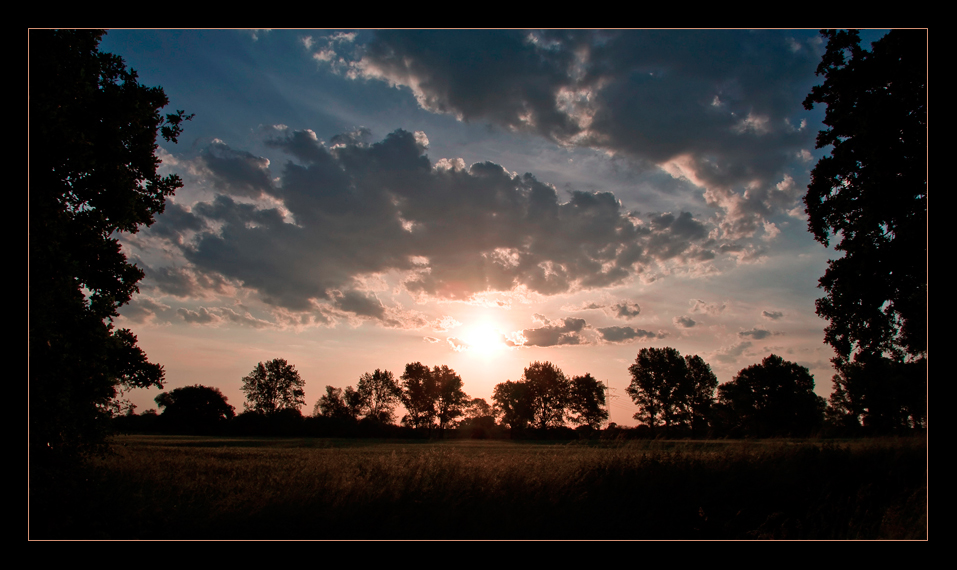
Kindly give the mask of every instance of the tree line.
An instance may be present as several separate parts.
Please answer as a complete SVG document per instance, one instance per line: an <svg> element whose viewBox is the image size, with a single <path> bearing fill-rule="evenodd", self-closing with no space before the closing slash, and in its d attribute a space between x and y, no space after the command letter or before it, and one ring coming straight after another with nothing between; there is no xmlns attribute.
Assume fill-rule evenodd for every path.
<svg viewBox="0 0 957 570"><path fill-rule="evenodd" d="M307 419L302 416L305 383L294 366L279 358L257 364L243 380L244 412L238 415L218 389L196 384L162 393L154 399L163 414L150 411L136 419L119 418L128 428L145 427L151 419L156 430L185 433L269 433L277 435L389 435L413 437L444 437L448 430L470 437L544 435L551 437L579 437L629 429L608 423L608 387L588 373L570 378L551 362L531 362L517 381L505 380L493 388L492 403L467 395L461 376L445 365L429 367L419 362L408 363L400 377L385 369L362 374L355 386L339 387L328 385ZM639 410L633 416L639 423L633 434L649 437L806 437L823 431L854 433L843 408L833 404L844 396L836 391L829 404L814 392L814 379L807 368L772 354L759 363L740 370L731 382L720 385L709 364L698 355L683 356L674 348L642 348L628 370L631 380L625 391ZM899 406L893 414L890 404L880 411L880 426L864 423L873 433L922 427L924 416L916 397L912 406Z"/></svg>

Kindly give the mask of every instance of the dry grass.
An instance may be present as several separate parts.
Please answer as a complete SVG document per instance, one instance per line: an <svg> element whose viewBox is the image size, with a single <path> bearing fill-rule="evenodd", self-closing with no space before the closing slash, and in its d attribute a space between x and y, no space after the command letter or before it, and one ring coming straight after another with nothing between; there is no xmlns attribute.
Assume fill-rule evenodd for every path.
<svg viewBox="0 0 957 570"><path fill-rule="evenodd" d="M912 440L845 443L645 442L600 445L519 443L504 441L387 442L317 439L216 439L132 436L119 439L115 455L95 461L76 488L78 495L60 499L66 516L36 522L35 533L64 538L131 538L330 539L353 538L438 539L490 539L833 538L926 538L926 445Z"/></svg>

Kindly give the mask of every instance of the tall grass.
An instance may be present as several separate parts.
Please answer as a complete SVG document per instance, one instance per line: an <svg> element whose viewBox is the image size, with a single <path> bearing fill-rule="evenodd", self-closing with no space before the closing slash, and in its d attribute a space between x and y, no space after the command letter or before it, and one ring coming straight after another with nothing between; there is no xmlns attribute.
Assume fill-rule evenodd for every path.
<svg viewBox="0 0 957 570"><path fill-rule="evenodd" d="M60 538L403 539L743 539L785 538L810 539L926 538L926 445L907 440L847 444L707 442L633 442L605 445L516 443L496 441L402 442L379 443L327 440L216 440L132 437L123 439L116 454L96 461L85 473L77 495L60 499L67 516L58 521L37 521L36 533Z"/></svg>

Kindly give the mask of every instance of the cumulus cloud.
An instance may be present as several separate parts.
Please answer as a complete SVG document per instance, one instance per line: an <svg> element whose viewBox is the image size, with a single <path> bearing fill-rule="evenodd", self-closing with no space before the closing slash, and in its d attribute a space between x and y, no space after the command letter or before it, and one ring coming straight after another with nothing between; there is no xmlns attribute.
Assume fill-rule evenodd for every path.
<svg viewBox="0 0 957 570"><path fill-rule="evenodd" d="M690 30L545 31L532 33L516 30L379 30L367 44L328 44L336 53L325 58L334 70L353 78L378 80L410 90L420 106L431 112L451 115L463 121L483 121L511 130L532 132L565 146L586 146L652 163L705 189L708 203L723 210L720 229L727 240L752 236L771 214L792 209L796 196L779 188L787 163L809 146L814 135L800 125L795 112L811 85L820 54L814 31Z"/></svg>
<svg viewBox="0 0 957 570"><path fill-rule="evenodd" d="M518 337L518 340L505 340L509 346L535 346L546 347L551 346L587 344L587 340L581 334L587 325L585 320L570 317L552 322L541 315L535 315L536 321L541 322L546 326L523 330L512 338Z"/></svg>
<svg viewBox="0 0 957 570"><path fill-rule="evenodd" d="M643 219L625 211L612 193L574 191L563 201L555 188L530 174L516 175L489 161L465 168L435 169L425 153L426 137L400 130L373 144L359 142L364 132L351 133L327 147L311 130L295 131L279 126L267 128L269 145L291 155L274 183L265 174L269 163L215 141L201 156L219 193L212 200L173 210L177 217L159 226L188 262L188 267L154 270L156 285L173 295L193 295L201 279L237 283L270 305L293 311L314 311L317 304L396 326L387 306L372 293L361 293L363 276L398 271L404 289L415 297L468 301L496 292L551 295L616 285L662 263L699 263L695 253L711 246L704 223L686 212L651 214ZM633 318L641 310L636 303L624 300L610 307L618 318ZM266 196L255 203L240 202L259 193ZM563 342L581 341L573 334Z"/></svg>
<svg viewBox="0 0 957 570"><path fill-rule="evenodd" d="M127 305L123 306L120 310L122 317L139 324L144 324L154 321L160 312L170 309L171 307L162 303L141 295L137 295L132 298Z"/></svg>
<svg viewBox="0 0 957 570"><path fill-rule="evenodd" d="M677 326L684 328L690 328L695 326L696 322L688 316L677 316L673 318L673 323Z"/></svg>
<svg viewBox="0 0 957 570"><path fill-rule="evenodd" d="M712 358L726 364L734 363L746 350L752 346L751 341L743 341L741 342L727 347L723 347L716 351L711 357Z"/></svg>
<svg viewBox="0 0 957 570"><path fill-rule="evenodd" d="M743 338L748 337L755 340L759 340L770 337L775 334L770 331L762 329L755 328L748 330L739 332L738 336Z"/></svg>
<svg viewBox="0 0 957 570"><path fill-rule="evenodd" d="M609 343L622 343L632 341L638 339L664 339L667 335L663 330L656 333L630 327L611 326L597 329L602 341Z"/></svg>
<svg viewBox="0 0 957 570"><path fill-rule="evenodd" d="M637 317L641 311L640 306L636 303L624 300L622 300L612 306L611 308L617 318L631 319Z"/></svg>

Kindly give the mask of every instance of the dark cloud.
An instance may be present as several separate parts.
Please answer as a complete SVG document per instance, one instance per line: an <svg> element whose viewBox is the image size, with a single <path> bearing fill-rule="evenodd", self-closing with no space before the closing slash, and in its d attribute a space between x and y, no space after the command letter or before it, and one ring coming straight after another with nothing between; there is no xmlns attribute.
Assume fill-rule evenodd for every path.
<svg viewBox="0 0 957 570"><path fill-rule="evenodd" d="M170 309L170 306L155 301L142 295L138 295L133 297L129 303L121 308L119 312L125 318L140 324L153 321L160 312Z"/></svg>
<svg viewBox="0 0 957 570"><path fill-rule="evenodd" d="M779 311L762 311L762 316L767 319L772 320L778 320L784 316L783 312Z"/></svg>
<svg viewBox="0 0 957 570"><path fill-rule="evenodd" d="M272 186L269 175L269 160L264 158L255 156L245 151L235 151L221 141L215 141L202 152L201 160L210 173L214 187L235 196L258 197L265 192L271 192Z"/></svg>
<svg viewBox="0 0 957 570"><path fill-rule="evenodd" d="M684 328L690 328L695 326L696 322L688 316L677 316L673 318L673 323L677 326Z"/></svg>
<svg viewBox="0 0 957 570"><path fill-rule="evenodd" d="M775 334L770 331L756 328L752 328L754 329L739 332L737 336L744 337L749 337L755 340L760 340L771 336Z"/></svg>
<svg viewBox="0 0 957 570"><path fill-rule="evenodd" d="M630 327L626 327L612 326L613 327L597 328L602 341L610 343L622 343L638 339L661 339L667 336L665 333L661 332L656 333Z"/></svg>
<svg viewBox="0 0 957 570"><path fill-rule="evenodd" d="M546 295L619 284L648 266L674 258L677 252L699 249L706 238L702 223L687 213L652 215L648 223L640 223L609 193L575 191L563 202L554 188L527 174L516 177L495 163L477 163L466 169L435 169L425 153L426 135L398 130L376 144L348 144L328 149L312 133L276 129L270 144L299 159L285 163L278 183L265 188L284 208L242 203L222 193L179 214L195 232L179 246L191 266L192 279L229 279L256 291L266 303L296 311L313 311L317 302L373 319L386 319L383 306L376 298L356 293L362 276L389 271L406 272L404 286L412 295L465 300L483 292L511 291L519 287ZM158 269L155 277L170 294L187 294L192 285L185 273ZM615 306L618 316L628 318L639 311L637 304L624 302ZM255 179L244 187L240 180L230 181L229 188L258 188L259 172L254 169L246 172Z"/></svg>
<svg viewBox="0 0 957 570"><path fill-rule="evenodd" d="M588 343L579 333L587 326L585 320L570 317L556 321L549 321L536 314L547 326L531 329L524 329L521 333L525 340L522 346L537 346L544 347L562 345L575 345Z"/></svg>
<svg viewBox="0 0 957 570"><path fill-rule="evenodd" d="M421 107L432 112L450 114L466 121L481 120L514 130L532 131L560 143L598 147L663 165L679 158L695 180L726 188L761 180L766 187L780 180L785 161L813 143L813 134L800 127L801 102L815 81L814 72L820 57L814 31L676 30L567 31L528 32L516 30L484 31L418 31L386 30L376 32L370 43L340 52L351 61L349 76L380 80L410 89Z"/></svg>
<svg viewBox="0 0 957 570"><path fill-rule="evenodd" d="M620 318L629 319L637 317L641 311L640 306L636 303L622 300L612 306L612 310L614 311L614 316Z"/></svg>

